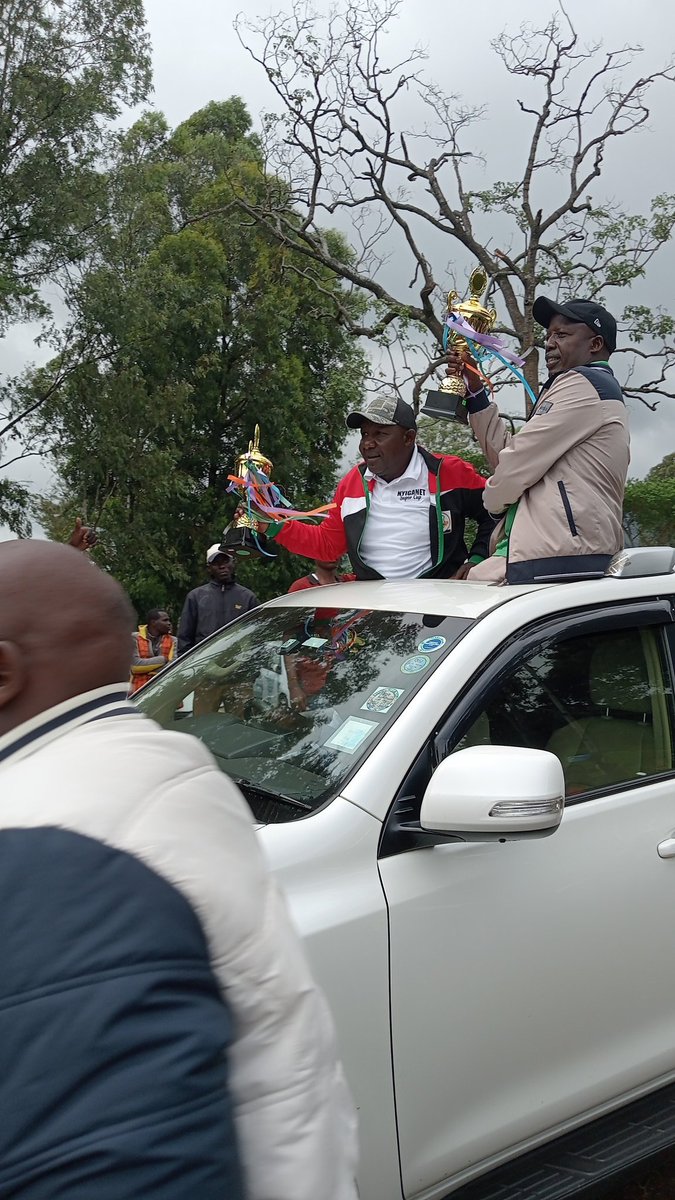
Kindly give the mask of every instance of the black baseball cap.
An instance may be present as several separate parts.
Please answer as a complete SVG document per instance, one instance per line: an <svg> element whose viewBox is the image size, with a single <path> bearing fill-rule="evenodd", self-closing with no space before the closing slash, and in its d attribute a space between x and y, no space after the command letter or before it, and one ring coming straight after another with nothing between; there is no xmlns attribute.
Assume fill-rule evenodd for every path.
<svg viewBox="0 0 675 1200"><path fill-rule="evenodd" d="M603 337L606 347L610 353L616 351L617 325L615 318L602 306L591 300L575 299L563 304L551 300L545 297L538 297L533 304L532 312L536 321L546 329L555 315L560 315L571 321L584 324Z"/></svg>
<svg viewBox="0 0 675 1200"><path fill-rule="evenodd" d="M346 420L347 426L352 429L360 428L365 419L379 425L397 425L405 429L417 430L414 410L411 406L395 395L388 395L376 395L367 400L359 410L349 413Z"/></svg>

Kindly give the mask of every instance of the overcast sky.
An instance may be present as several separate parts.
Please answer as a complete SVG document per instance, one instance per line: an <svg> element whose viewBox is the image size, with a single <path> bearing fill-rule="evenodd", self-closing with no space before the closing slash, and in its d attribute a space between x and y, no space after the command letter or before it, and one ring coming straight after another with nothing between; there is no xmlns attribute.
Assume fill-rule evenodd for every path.
<svg viewBox="0 0 675 1200"><path fill-rule="evenodd" d="M488 115L479 132L480 145L486 158L485 187L494 179L513 179L524 149L515 101L519 86L507 75L489 44L506 27L514 32L523 20L540 23L556 7L541 0L484 0L470 26L453 18L447 0L403 0L401 14L388 33L387 48L393 58L401 59L412 45L421 44L429 50L428 73L449 91L462 94L468 103L487 103ZM248 17L286 9L289 4L209 0L145 0L154 51L155 100L173 125L211 99L241 94L255 118L275 104L262 71L245 55L232 31L232 20L242 9ZM639 212L660 191L675 191L675 163L671 151L675 85L662 83L652 92L650 129L632 136L607 155L605 169L594 198L612 198ZM584 44L604 40L606 46L643 45L645 53L637 71L647 74L661 65L675 43L675 12L666 0L593 0L569 0L566 8ZM675 401L663 400L657 413L651 413L638 403L631 406L633 444L632 473L641 475L675 446ZM670 245L655 262L645 284L634 290L634 298L675 310L675 245ZM628 297L621 292L621 307Z"/></svg>
<svg viewBox="0 0 675 1200"><path fill-rule="evenodd" d="M486 160L485 187L495 180L517 177L524 145L515 99L514 82L507 75L488 44L505 26L514 32L522 20L541 22L555 6L531 0L486 0L475 9L468 6L455 10L444 0L403 0L401 15L388 33L387 48L398 59L415 43L429 47L428 73L453 93L461 93L468 103L485 103L489 109L478 139ZM240 94L257 122L260 113L274 107L264 75L241 48L231 26L236 13L244 9L248 16L286 8L290 0L271 5L254 0L146 0L146 10L153 51L155 89L153 102L174 125L211 100ZM610 197L637 211L645 210L651 197L662 191L675 191L675 163L672 153L672 114L675 103L675 86L663 83L651 95L652 115L648 129L619 142L608 156L601 181L594 190L595 201ZM675 11L667 0L597 0L568 0L566 7L584 43L602 39L613 48L638 43L646 49L639 71L645 74L661 65L675 42ZM675 447L675 401L663 400L657 413L650 413L640 404L631 405L633 450L631 474L641 475ZM629 298L675 310L675 246L670 244L655 262L647 279ZM0 351L0 366L12 372L41 356L32 343L32 330L13 328ZM30 466L30 480L48 487L48 473L39 466ZM15 477L28 478L29 469L24 463ZM471 24L450 14L472 15Z"/></svg>

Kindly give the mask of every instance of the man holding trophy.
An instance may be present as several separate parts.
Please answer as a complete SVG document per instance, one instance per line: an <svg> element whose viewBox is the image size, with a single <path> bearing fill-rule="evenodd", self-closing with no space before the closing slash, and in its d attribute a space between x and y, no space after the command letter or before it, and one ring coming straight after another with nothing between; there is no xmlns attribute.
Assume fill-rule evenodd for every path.
<svg viewBox="0 0 675 1200"><path fill-rule="evenodd" d="M252 463L253 484L245 480L242 470L233 480L234 489L257 484L258 492L249 493L247 513L240 510L224 536L222 547L243 553L253 538L259 553L269 554L270 537L290 551L316 560L335 561L348 553L356 579L392 579L464 577L470 566L486 558L494 523L483 507L482 497L485 481L471 465L457 457L433 455L418 445L414 409L394 395L376 395L347 417L348 428L361 430L359 450L363 460L340 480L327 516L320 525L300 524L297 518L304 515L284 507L285 502L276 489L277 510L273 510L267 486ZM477 536L468 551L464 540L466 519L477 521Z"/></svg>
<svg viewBox="0 0 675 1200"><path fill-rule="evenodd" d="M616 346L617 328L615 318L595 301L575 299L562 304L539 296L532 309L535 320L546 329L545 355L549 376L524 427L513 436L480 382L477 365L461 337L452 337L448 357L448 377L426 405L435 415L467 420L495 474L486 481L484 507L500 522L491 540L491 556L468 572L469 580L514 583L566 581L602 576L614 554L623 547L622 508L629 458L629 433L623 396L608 361ZM486 337L475 320L460 317L459 326L474 344L503 348L497 339Z"/></svg>

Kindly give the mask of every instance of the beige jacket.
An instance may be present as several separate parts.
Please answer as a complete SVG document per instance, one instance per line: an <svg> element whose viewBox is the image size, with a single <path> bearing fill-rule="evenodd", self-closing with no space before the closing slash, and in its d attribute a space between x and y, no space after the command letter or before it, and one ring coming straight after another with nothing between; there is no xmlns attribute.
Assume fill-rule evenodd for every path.
<svg viewBox="0 0 675 1200"><path fill-rule="evenodd" d="M577 368L556 377L543 391L527 424L512 437L497 409L484 392L470 399L470 424L494 473L485 487L484 506L493 516L504 515L512 504L519 502L510 535L505 577L509 583L536 582L555 577L570 578L602 575L613 554L623 547L622 518L623 496L629 461L629 435L626 410L619 385L607 364ZM503 521L495 531L491 545L492 553L504 532Z"/></svg>

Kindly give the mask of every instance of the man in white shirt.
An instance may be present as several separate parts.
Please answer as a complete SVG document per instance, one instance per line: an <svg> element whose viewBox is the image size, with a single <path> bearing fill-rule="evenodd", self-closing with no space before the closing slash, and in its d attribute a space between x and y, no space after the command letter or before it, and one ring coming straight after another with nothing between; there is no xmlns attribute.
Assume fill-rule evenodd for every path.
<svg viewBox="0 0 675 1200"><path fill-rule="evenodd" d="M429 528L429 506L431 502L428 480L429 471L416 444L409 462L402 474L392 480L380 477L376 474L380 453L377 438L379 431L386 427L375 425L366 433L362 433L363 455L367 465L363 479L369 484L373 480L373 487L370 497L370 509L361 540L360 551L364 560L384 578L413 578L427 574L432 568ZM376 461L368 454L372 445L377 456Z"/></svg>
<svg viewBox="0 0 675 1200"><path fill-rule="evenodd" d="M294 522L268 526L268 534L292 552L329 562L348 552L356 579L438 577L464 576L470 567L486 558L494 522L483 507L482 497L485 481L471 465L458 457L433 455L417 444L416 422L413 408L394 395L377 395L347 417L347 427L362 431L359 448L363 461L349 471L339 483L334 498L335 506L319 527ZM466 518L478 522L478 533L469 551L464 540Z"/></svg>

